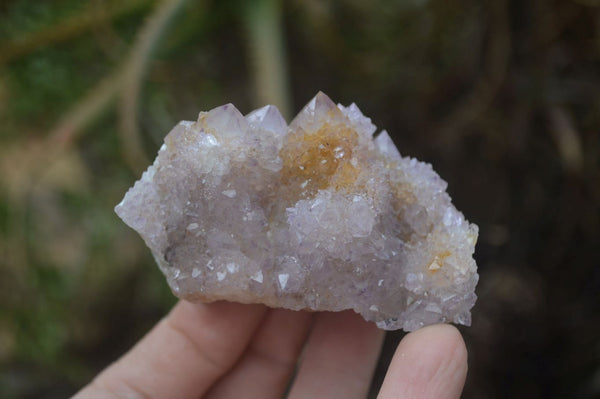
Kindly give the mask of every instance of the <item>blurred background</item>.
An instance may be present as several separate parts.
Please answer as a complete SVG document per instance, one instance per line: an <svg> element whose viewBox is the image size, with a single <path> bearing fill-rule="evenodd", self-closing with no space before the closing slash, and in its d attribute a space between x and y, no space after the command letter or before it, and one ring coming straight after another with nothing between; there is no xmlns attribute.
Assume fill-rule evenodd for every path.
<svg viewBox="0 0 600 399"><path fill-rule="evenodd" d="M473 327L462 329L470 354L470 369L464 398L600 398L600 0L450 0L342 1L54 0L50 1L0 0L0 398L61 398L69 396L140 338L176 301L141 239L114 215L113 208L153 158L165 135L180 120L195 120L197 113L231 101L244 113L267 103L277 104L289 120L319 89L343 104L355 102L378 127L388 129L402 153L431 163L448 184L455 206L481 228L475 257L480 267L479 299L473 311ZM388 334L374 384L376 390L402 332Z"/></svg>

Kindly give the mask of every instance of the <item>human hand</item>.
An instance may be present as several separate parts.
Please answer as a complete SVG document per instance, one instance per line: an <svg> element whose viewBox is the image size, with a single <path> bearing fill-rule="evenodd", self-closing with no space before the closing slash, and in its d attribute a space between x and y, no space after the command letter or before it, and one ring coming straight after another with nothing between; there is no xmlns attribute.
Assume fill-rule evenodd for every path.
<svg viewBox="0 0 600 399"><path fill-rule="evenodd" d="M196 305L181 300L170 313L160 322L130 351L100 374L76 395L74 399L150 398L282 398L289 387L288 399L306 398L366 398L383 339L383 332L351 311L335 313L311 313L267 308L261 305L246 305L224 302ZM460 333L451 325L434 325L406 335L399 345L388 370L378 398L459 398L464 385L467 369L467 353ZM289 384L298 364L293 384Z"/></svg>

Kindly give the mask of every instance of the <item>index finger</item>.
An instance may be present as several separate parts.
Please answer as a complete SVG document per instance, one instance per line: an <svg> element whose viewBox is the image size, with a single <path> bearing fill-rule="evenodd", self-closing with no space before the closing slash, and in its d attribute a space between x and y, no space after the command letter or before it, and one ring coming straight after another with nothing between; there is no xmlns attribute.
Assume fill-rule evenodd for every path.
<svg viewBox="0 0 600 399"><path fill-rule="evenodd" d="M224 302L218 302L210 304L193 304L181 300L169 314L154 327L142 340L120 359L105 370L90 384L77 394L74 398L78 399L91 398L139 398L162 397L197 398L207 391L213 383L230 369L242 354L253 334L266 313L266 308L261 305L246 305Z"/></svg>

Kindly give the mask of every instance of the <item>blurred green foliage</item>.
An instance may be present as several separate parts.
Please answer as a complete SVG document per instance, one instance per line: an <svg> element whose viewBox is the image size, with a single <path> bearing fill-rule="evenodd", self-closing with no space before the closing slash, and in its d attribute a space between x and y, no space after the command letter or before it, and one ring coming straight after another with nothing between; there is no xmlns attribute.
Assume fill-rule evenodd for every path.
<svg viewBox="0 0 600 399"><path fill-rule="evenodd" d="M430 161L446 180L457 207L482 228L476 256L481 270L480 300L475 309L473 327L464 331L471 354L471 372L464 397L592 397L600 392L599 304L600 180L600 8L597 0L500 0L296 1L58 0L48 1L6 0L0 3L0 397L67 397L130 346L176 302L140 238L116 218L113 209L144 166L133 154L137 152L152 160L164 136L179 119L194 120L198 112L231 101L244 113L267 100L295 112L320 89L342 104L354 102L394 137L402 153ZM399 335L390 334L378 379ZM264 78L271 73L282 75L281 82L266 89ZM139 60L133 79L123 72ZM144 37L151 38L150 47L138 54ZM151 23L173 11L157 28Z"/></svg>

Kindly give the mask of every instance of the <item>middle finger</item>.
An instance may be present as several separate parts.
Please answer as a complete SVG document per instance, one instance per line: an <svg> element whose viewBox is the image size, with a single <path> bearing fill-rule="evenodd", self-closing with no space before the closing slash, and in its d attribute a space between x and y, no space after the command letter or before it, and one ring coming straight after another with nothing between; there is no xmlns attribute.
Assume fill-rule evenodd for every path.
<svg viewBox="0 0 600 399"><path fill-rule="evenodd" d="M217 382L206 397L211 399L226 398L266 398L281 398L288 385L311 324L312 313L294 311L282 309L272 309L253 338L242 358L234 368Z"/></svg>

